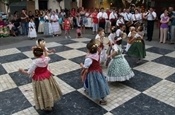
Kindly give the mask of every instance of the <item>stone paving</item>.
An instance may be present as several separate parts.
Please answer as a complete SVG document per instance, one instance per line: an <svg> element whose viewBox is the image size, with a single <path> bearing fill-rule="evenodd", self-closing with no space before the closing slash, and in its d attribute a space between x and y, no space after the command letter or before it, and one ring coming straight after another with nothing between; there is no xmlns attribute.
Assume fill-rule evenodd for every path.
<svg viewBox="0 0 175 115"><path fill-rule="evenodd" d="M88 97L84 92L83 85L80 78L80 73L81 69L79 63L83 62L85 57L86 51L86 43L91 39L87 38L83 38L79 39L71 39L64 40L57 42L48 42L46 47L56 49L56 53L50 55L51 61L49 65L53 74L59 85L64 95L60 101L55 103L54 111L48 113L36 110L34 106L33 93L32 85L31 80L28 76L22 75L18 72L18 67L27 69L32 61L33 57L31 49L32 46L18 47L0 50L0 115L175 115L175 51L171 50L163 49L151 46L146 46L147 53L147 57L139 64L136 63L136 59L130 57L126 57L136 76L129 81L121 82L109 83L110 89L110 94L107 98L108 104L104 106L99 105L90 99ZM104 68L104 75L106 71Z"/></svg>

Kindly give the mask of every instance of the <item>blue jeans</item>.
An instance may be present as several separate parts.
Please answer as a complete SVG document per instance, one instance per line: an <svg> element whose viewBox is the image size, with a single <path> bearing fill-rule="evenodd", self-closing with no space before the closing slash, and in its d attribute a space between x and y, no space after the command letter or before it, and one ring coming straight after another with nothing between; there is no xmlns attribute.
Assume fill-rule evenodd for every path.
<svg viewBox="0 0 175 115"><path fill-rule="evenodd" d="M27 35L28 33L28 22L23 22L21 23L22 31L22 35Z"/></svg>
<svg viewBox="0 0 175 115"><path fill-rule="evenodd" d="M172 25L171 28L171 42L175 42L175 25Z"/></svg>
<svg viewBox="0 0 175 115"><path fill-rule="evenodd" d="M171 41L171 25L168 26L168 27L167 40Z"/></svg>

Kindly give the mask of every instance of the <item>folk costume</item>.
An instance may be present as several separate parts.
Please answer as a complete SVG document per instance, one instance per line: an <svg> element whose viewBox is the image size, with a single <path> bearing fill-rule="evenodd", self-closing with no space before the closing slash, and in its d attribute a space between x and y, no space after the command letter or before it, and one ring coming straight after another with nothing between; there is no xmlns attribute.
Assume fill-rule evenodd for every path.
<svg viewBox="0 0 175 115"><path fill-rule="evenodd" d="M89 54L87 55L85 60L84 63L83 67L87 69L87 71L83 79L84 85L85 90L86 90L88 95L94 100L100 100L104 98L108 95L109 95L109 89L108 84L106 80L104 75L103 75L101 66L100 65L100 57L98 52L94 54Z"/></svg>
<svg viewBox="0 0 175 115"><path fill-rule="evenodd" d="M128 55L133 56L137 58L141 59L145 58L146 54L145 45L143 38L144 35L142 31L142 33L140 32L139 32L134 36L133 41L133 42L128 51Z"/></svg>
<svg viewBox="0 0 175 115"><path fill-rule="evenodd" d="M45 15L44 20L45 20L44 27L44 35L48 36L53 34L53 30L51 24L49 15Z"/></svg>
<svg viewBox="0 0 175 115"><path fill-rule="evenodd" d="M29 38L36 38L37 36L36 30L35 27L35 23L33 22L29 22L29 26L28 35Z"/></svg>
<svg viewBox="0 0 175 115"><path fill-rule="evenodd" d="M124 81L128 80L134 76L134 74L127 61L122 54L122 49L120 45L115 44L114 46L113 44L113 49L114 53L113 51L114 55L113 54L112 59L110 63L109 64L107 72L107 80L110 82L120 81ZM117 39L122 39L121 37Z"/></svg>
<svg viewBox="0 0 175 115"><path fill-rule="evenodd" d="M52 24L51 22L52 26L53 32L53 35L60 35L62 33L59 22L58 21L59 19L57 15L55 14L54 13L51 17Z"/></svg>

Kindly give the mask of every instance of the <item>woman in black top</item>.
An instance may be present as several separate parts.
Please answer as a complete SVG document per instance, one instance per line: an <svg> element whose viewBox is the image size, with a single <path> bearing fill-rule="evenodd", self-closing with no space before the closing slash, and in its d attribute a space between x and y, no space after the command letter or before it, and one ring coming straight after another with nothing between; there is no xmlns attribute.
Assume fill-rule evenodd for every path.
<svg viewBox="0 0 175 115"><path fill-rule="evenodd" d="M35 10L35 19L34 20L36 28L36 32L38 32L39 22L39 17L40 13L39 15L39 10Z"/></svg>

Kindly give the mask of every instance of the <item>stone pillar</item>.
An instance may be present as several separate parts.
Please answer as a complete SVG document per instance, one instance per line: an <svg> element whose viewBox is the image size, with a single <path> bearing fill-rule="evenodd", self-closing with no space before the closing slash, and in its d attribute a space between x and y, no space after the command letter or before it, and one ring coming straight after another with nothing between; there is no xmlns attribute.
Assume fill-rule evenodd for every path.
<svg viewBox="0 0 175 115"><path fill-rule="evenodd" d="M39 10L39 4L38 0L35 0L35 10Z"/></svg>

